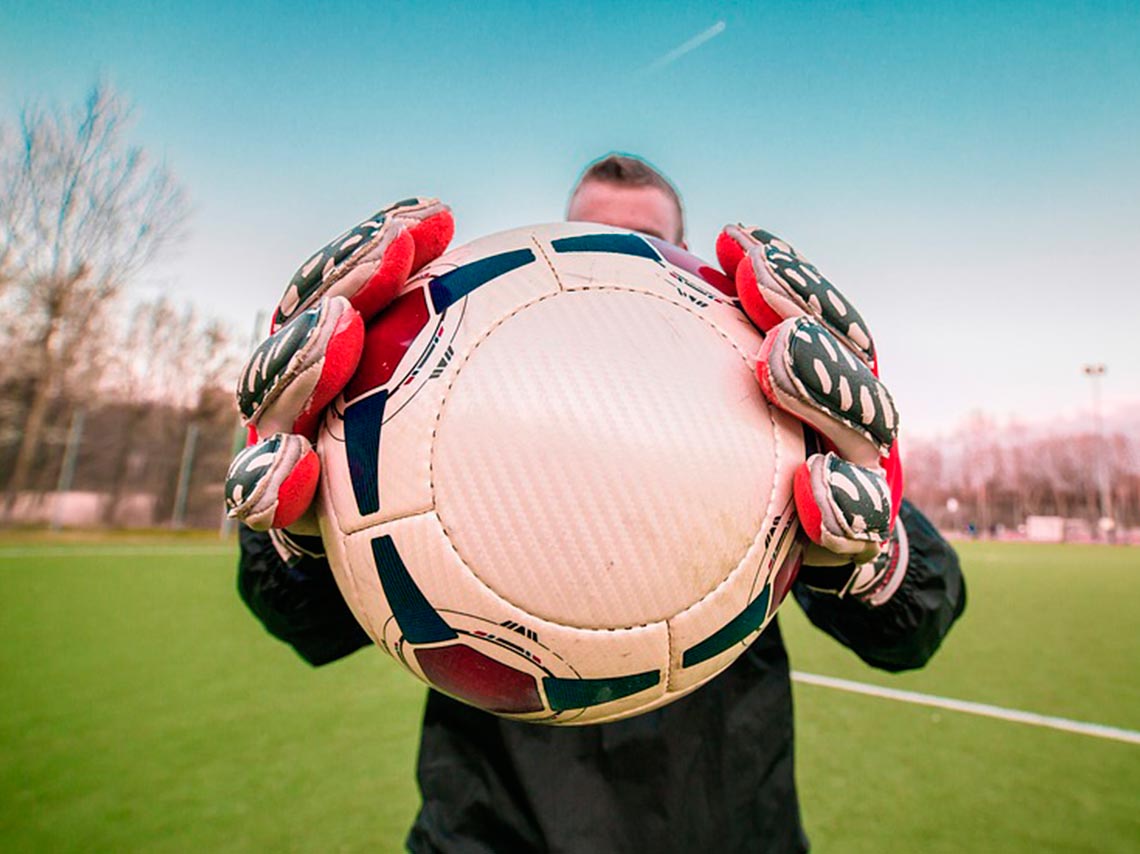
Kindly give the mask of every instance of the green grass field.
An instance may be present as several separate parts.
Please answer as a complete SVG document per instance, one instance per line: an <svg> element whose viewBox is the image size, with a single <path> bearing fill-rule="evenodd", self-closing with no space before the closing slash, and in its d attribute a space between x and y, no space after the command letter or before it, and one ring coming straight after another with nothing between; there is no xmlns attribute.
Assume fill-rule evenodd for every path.
<svg viewBox="0 0 1140 854"><path fill-rule="evenodd" d="M81 541L0 537L0 851L397 851L418 804L412 774L423 689L375 649L315 671L262 631L233 593L233 549L207 539ZM817 852L1140 851L1140 746L797 684L798 767L805 822ZM960 547L971 596L966 614L928 669L899 676L875 672L809 625L793 604L781 618L796 670L1140 730L1140 549L969 543Z"/></svg>

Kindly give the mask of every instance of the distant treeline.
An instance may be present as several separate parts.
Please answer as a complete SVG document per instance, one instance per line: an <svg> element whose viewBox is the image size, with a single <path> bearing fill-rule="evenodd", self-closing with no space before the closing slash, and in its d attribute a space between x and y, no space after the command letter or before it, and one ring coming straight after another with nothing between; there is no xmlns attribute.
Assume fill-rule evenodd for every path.
<svg viewBox="0 0 1140 854"><path fill-rule="evenodd" d="M991 420L978 414L951 435L942 439L909 441L903 447L907 480L906 493L943 529L974 527L980 534L992 533L999 527L1015 531L1030 514L1087 520L1094 533L1102 516L1112 515L1119 531L1140 527L1140 440L1134 435L1111 431L1102 436L1093 429L1069 430L1062 434L1044 434L1025 425L998 426Z"/></svg>

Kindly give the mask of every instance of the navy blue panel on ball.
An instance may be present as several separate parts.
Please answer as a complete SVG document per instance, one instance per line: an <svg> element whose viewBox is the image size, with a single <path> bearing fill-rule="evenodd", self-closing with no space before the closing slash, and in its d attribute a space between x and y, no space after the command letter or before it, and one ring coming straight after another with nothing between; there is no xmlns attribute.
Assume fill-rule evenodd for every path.
<svg viewBox="0 0 1140 854"><path fill-rule="evenodd" d="M741 642L750 634L758 629L767 615L769 601L771 593L771 584L767 584L760 595L724 626L702 641L685 651L682 658L682 667L689 667L702 662L722 652L737 643Z"/></svg>
<svg viewBox="0 0 1140 854"><path fill-rule="evenodd" d="M660 256L647 241L637 235L617 233L619 234L600 234L576 236L557 239L551 242L556 253L599 252L621 254L641 257L660 262Z"/></svg>
<svg viewBox="0 0 1140 854"><path fill-rule="evenodd" d="M380 582L393 615L405 639L412 644L424 644L456 639L458 635L442 618L427 600L410 575L391 537L385 535L371 540L371 547Z"/></svg>
<svg viewBox="0 0 1140 854"><path fill-rule="evenodd" d="M441 313L449 306L486 283L506 273L535 261L535 255L531 249L521 249L495 255L475 261L438 276L430 282L430 290L433 306L437 314Z"/></svg>
<svg viewBox="0 0 1140 854"><path fill-rule="evenodd" d="M359 514L366 515L377 512L380 506L378 476L380 435L383 416L388 395L387 391L381 391L373 395L358 400L347 407L344 416L346 452L351 482Z"/></svg>

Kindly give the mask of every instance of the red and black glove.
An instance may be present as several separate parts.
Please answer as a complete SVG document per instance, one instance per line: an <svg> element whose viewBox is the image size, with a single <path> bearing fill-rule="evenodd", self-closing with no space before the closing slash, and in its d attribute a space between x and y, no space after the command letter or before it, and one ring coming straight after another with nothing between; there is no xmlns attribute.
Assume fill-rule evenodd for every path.
<svg viewBox="0 0 1140 854"><path fill-rule="evenodd" d="M877 356L871 335L859 312L817 269L785 241L759 228L729 225L719 234L716 249L722 267L735 281L742 308L765 335L756 369L763 392L771 403L811 427L823 441L823 452L810 454L795 476L794 492L800 523L813 545L808 548L800 578L811 587L841 595L853 595L872 604L882 604L897 588L906 567L905 533L896 522L903 492L903 475L897 447L898 417L893 399L878 377Z"/></svg>
<svg viewBox="0 0 1140 854"><path fill-rule="evenodd" d="M320 465L313 447L324 408L335 399L355 372L363 350L364 324L392 301L411 274L444 253L455 232L450 209L435 199L408 199L390 206L329 243L306 262L293 277L273 316L272 334L257 347L244 368L236 389L239 408L250 431L250 445L235 457L226 476L225 497L229 515L256 530L291 528L300 533L317 533L315 521L309 512L319 480Z"/></svg>

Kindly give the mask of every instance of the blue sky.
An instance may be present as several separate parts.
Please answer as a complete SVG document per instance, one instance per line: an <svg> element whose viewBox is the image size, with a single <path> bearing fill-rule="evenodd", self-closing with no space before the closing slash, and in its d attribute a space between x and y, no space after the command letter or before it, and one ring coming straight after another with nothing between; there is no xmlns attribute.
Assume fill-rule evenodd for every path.
<svg viewBox="0 0 1140 854"><path fill-rule="evenodd" d="M680 187L688 209L690 245L706 255L725 221L754 221L791 240L843 288L869 319L906 425L924 434L946 431L973 409L1040 420L1088 405L1082 362L1107 361L1106 398L1113 406L1140 399L1140 144L1140 3L724 3L675 9L649 3L319 3L314 5L0 2L0 115L9 120L26 100L77 102L95 79L107 78L136 104L135 140L166 159L186 185L195 207L190 234L181 249L139 283L139 290L166 289L248 328L257 309L272 304L295 267L319 244L389 200L417 193L439 195L454 205L461 241L507 227L561 218L569 185L586 161L613 148L641 153L664 169ZM663 67L661 57L720 22L716 35Z"/></svg>

